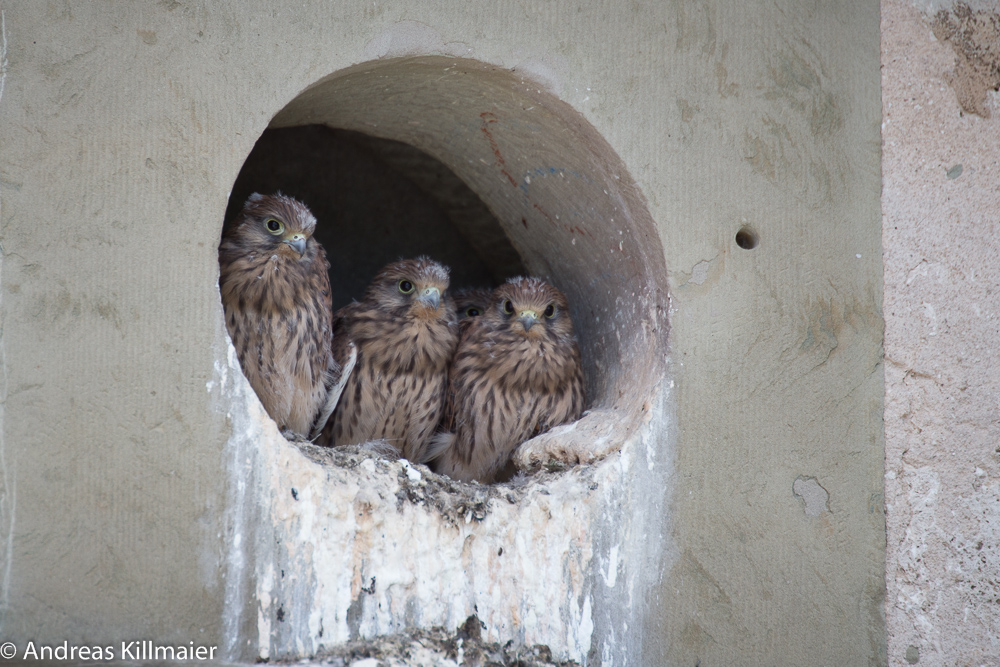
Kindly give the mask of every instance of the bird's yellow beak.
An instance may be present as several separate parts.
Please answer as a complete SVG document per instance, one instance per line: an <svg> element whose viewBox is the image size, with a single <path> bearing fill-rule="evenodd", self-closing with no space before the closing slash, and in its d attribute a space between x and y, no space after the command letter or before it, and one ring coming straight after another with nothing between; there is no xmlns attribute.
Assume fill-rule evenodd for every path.
<svg viewBox="0 0 1000 667"><path fill-rule="evenodd" d="M529 331L533 325L537 323L539 318L537 313L532 310L523 310L518 315L517 320L522 323L525 332Z"/></svg>
<svg viewBox="0 0 1000 667"><path fill-rule="evenodd" d="M295 233L285 238L282 242L293 248L300 256L304 255L306 249L307 239L305 235L301 233Z"/></svg>
<svg viewBox="0 0 1000 667"><path fill-rule="evenodd" d="M441 298L440 290L436 287L428 287L423 289L417 299L431 308L435 310L439 307Z"/></svg>

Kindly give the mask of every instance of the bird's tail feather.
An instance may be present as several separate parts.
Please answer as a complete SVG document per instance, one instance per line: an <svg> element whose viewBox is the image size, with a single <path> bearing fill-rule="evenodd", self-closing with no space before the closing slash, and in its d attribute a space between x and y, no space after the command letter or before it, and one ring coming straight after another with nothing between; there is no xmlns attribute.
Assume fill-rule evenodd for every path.
<svg viewBox="0 0 1000 667"><path fill-rule="evenodd" d="M375 454L382 458L385 458L393 461L399 459L400 453L398 449L386 439L378 439L361 443L357 446L360 450L370 452Z"/></svg>
<svg viewBox="0 0 1000 667"><path fill-rule="evenodd" d="M432 436L426 448L426 450L419 463L428 463L442 457L445 453L451 449L457 437L455 433L444 431L440 431Z"/></svg>
<svg viewBox="0 0 1000 667"><path fill-rule="evenodd" d="M336 408L337 404L356 363L357 357L357 352L354 342L349 342L349 357L341 364L340 374L335 383L329 388L327 399L314 422L310 439L314 440L320 436L330 416Z"/></svg>

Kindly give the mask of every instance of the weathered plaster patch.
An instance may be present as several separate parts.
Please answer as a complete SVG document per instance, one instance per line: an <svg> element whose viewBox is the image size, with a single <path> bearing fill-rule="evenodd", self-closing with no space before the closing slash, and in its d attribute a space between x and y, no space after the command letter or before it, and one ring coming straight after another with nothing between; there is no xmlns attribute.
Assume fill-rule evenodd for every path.
<svg viewBox="0 0 1000 667"><path fill-rule="evenodd" d="M566 73L570 68L565 58L558 55L551 55L547 56L531 58L517 64L512 70L516 73L522 75L556 96L561 96L563 92L563 83Z"/></svg>
<svg viewBox="0 0 1000 667"><path fill-rule="evenodd" d="M804 477L800 476L793 482L792 493L804 503L804 511L807 516L814 517L818 517L829 511L829 493L818 482L815 477Z"/></svg>
<svg viewBox="0 0 1000 667"><path fill-rule="evenodd" d="M711 265L710 262L702 260L692 268L691 275L688 282L689 282L699 285L703 284L708 278L709 269Z"/></svg>
<svg viewBox="0 0 1000 667"><path fill-rule="evenodd" d="M990 118L989 93L1000 89L1000 15L995 10L974 10L968 4L960 2L952 8L939 10L930 25L935 36L950 45L956 55L955 70L944 73L944 78L954 91L958 101L964 112L978 115L984 118ZM949 178L955 178L949 171Z"/></svg>
<svg viewBox="0 0 1000 667"><path fill-rule="evenodd" d="M680 273L680 279L679 288L684 289L699 288L714 284L720 277L723 273L724 266L724 262L720 260L721 255L708 259L704 259L699 261L692 266L690 271L686 276L686 280L684 272Z"/></svg>
<svg viewBox="0 0 1000 667"><path fill-rule="evenodd" d="M461 57L472 55L472 47L460 42L445 43L440 33L429 25L415 21L403 21L388 27L366 44L363 50L364 60L374 60L412 55L445 54Z"/></svg>

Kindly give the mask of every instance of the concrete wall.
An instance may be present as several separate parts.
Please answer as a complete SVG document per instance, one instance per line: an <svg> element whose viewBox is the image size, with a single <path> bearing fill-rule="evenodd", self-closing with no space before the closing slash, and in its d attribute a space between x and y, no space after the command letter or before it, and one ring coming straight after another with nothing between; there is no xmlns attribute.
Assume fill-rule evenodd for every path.
<svg viewBox="0 0 1000 667"><path fill-rule="evenodd" d="M1000 564L1000 411L998 407L997 352L1000 347L1000 293L997 282L1000 224L1000 106L993 90L1000 81L1000 19L996 3L972 3L971 12L954 3L915 3L904 0L883 1L883 243L885 251L886 460L887 584L886 617L890 665L991 665L1000 663L997 571Z"/></svg>
<svg viewBox="0 0 1000 667"><path fill-rule="evenodd" d="M156 3L2 3L4 78L0 100L0 314L3 322L0 451L3 636L18 642L204 641L240 658L311 652L333 626L336 638L460 620L461 604L490 599L489 636L548 643L556 654L591 664L860 664L884 662L883 595L881 288L879 150L878 5L874 2L745 4L672 2L625 6L612 2L477 5L458 15L450 3L202 3L175 0ZM571 447L609 456L596 465L534 480L503 511L497 499L480 522L459 523L440 544L481 543L462 552L439 551L473 596L454 601L452 583L431 590L398 577L403 596L424 606L380 607L360 563L397 563L348 518L359 506L376 525L416 531L425 519L441 526L455 507L420 514L415 504L383 502L424 477L401 464L321 463L284 443L264 416L227 348L218 295L216 249L230 190L254 144L269 125L357 121L367 113L390 119L371 134L407 140L441 159L491 207L530 270L565 279L577 301L622 314L622 327L578 316L599 409ZM481 143L447 145L439 134L404 128L409 97L387 98L361 110L329 92L352 90L343 75L359 63L429 55L469 58L481 93L515 78L524 89L482 100L484 111L536 98L548 115L532 144L528 123L508 124L513 150L495 154L480 129L443 105L440 116ZM606 242L615 206L627 214L620 243L599 256L594 243L573 256L571 238L519 226L521 209L575 210L551 183L533 201L488 180L519 182L537 166L517 161L532 150L577 160L597 176L569 191L584 197L576 213ZM526 543L495 586L475 577L497 564L486 556L504 538ZM611 295L588 300L583 261L610 274ZM747 251L734 242L739 229L750 228L760 245ZM541 557L551 575L521 586ZM524 536L539 525L555 547ZM340 617L335 625L316 625L317 611ZM665 344L667 290L671 296L669 350ZM407 557L431 559L426 543ZM626 299L630 275L639 296Z"/></svg>
<svg viewBox="0 0 1000 667"><path fill-rule="evenodd" d="M674 100L663 131L670 137L653 171L666 189L649 195L657 218L666 222L668 263L675 304L672 339L677 369L679 432L674 529L680 551L660 594L663 651L682 664L876 664L883 660L881 462L881 259L877 221L879 174L879 84L874 71L878 7L873 3L821 2L797 4L679 5L672 17L665 84ZM736 246L733 234L745 224L759 232L760 245L750 252Z"/></svg>

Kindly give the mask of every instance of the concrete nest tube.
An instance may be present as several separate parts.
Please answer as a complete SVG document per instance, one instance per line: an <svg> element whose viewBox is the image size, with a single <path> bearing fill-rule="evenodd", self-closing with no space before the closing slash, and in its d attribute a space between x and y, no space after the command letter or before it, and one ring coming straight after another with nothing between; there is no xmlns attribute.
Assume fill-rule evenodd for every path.
<svg viewBox="0 0 1000 667"><path fill-rule="evenodd" d="M533 477L525 486L488 488L433 480L405 462L389 462L344 452L255 449L259 492L274 494L257 535L250 585L257 589L256 657L311 655L347 640L436 625L453 627L477 612L489 639L549 644L556 654L580 660L601 634L628 628L626 604L600 618L594 608L604 594L593 590L597 552L643 531L632 524L662 504L667 471L667 283L662 244L637 188L607 142L573 109L521 74L470 60L430 56L368 62L328 76L305 90L276 115L247 160L232 192L228 220L252 191L281 191L306 201L319 221L317 236L328 252L335 309L361 294L378 267L401 257L426 254L452 267L452 286L494 285L513 275L532 274L548 279L567 295L584 362L588 411L582 419L531 440L514 455L519 466L533 468L550 463L601 463L555 476ZM623 461L607 466L607 456L621 450ZM633 497L656 497L639 511ZM253 619L229 619L235 629Z"/></svg>

